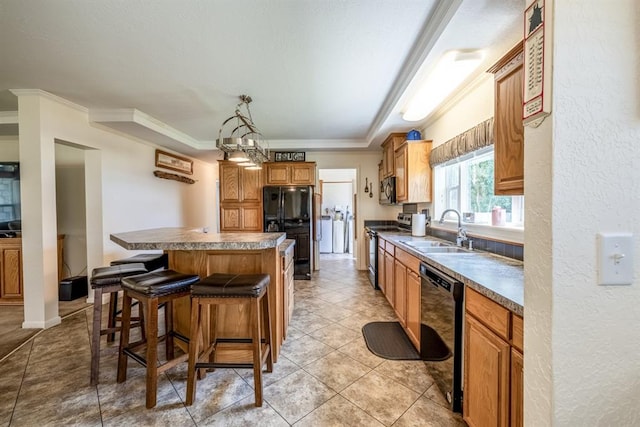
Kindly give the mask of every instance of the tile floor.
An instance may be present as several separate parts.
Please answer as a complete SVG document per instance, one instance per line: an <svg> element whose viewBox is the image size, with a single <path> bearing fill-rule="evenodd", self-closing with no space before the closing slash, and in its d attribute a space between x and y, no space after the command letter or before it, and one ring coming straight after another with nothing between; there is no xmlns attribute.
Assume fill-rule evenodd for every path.
<svg viewBox="0 0 640 427"><path fill-rule="evenodd" d="M4 361L0 367L0 426L56 426L71 425L90 426L153 425L190 426L197 425L244 426L466 426L458 414L453 414L445 407L443 398L421 362L391 361L380 358L368 352L360 328L369 321L396 319L381 292L372 290L365 273L356 271L353 259L323 255L320 269L311 281L296 281L294 316L278 362L272 373L264 375L264 405L260 409L253 406L253 383L251 370L218 369L198 383L196 403L189 408L184 405L186 382L186 364L181 364L160 377L157 408L145 410L144 368L130 361L127 381L121 385L115 382L116 358L112 348L103 345L99 386L89 386L91 310L86 310L65 319L62 324L43 332Z"/></svg>

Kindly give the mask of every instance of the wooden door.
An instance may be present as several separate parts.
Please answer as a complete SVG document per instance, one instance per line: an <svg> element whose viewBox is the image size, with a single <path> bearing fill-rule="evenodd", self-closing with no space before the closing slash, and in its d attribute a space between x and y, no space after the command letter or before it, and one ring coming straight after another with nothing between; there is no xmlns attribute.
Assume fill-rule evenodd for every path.
<svg viewBox="0 0 640 427"><path fill-rule="evenodd" d="M379 246L377 249L378 253L377 262L378 266L377 264L378 285L383 294L386 294L386 289L385 282L386 284L385 269L385 253L384 249Z"/></svg>
<svg viewBox="0 0 640 427"><path fill-rule="evenodd" d="M385 274L385 286L386 290L385 295L391 306L394 307L394 300L395 296L394 283L395 278L394 275L394 256L387 252L385 252L385 268L384 266Z"/></svg>
<svg viewBox="0 0 640 427"><path fill-rule="evenodd" d="M228 205L230 206L221 205L220 209L221 213L221 222L220 226L222 231L238 231L242 230L242 207L239 205Z"/></svg>
<svg viewBox="0 0 640 427"><path fill-rule="evenodd" d="M263 231L262 224L262 209L260 205L243 205L241 209L241 213L242 231L248 231L261 232Z"/></svg>
<svg viewBox="0 0 640 427"><path fill-rule="evenodd" d="M464 382L464 394L463 417L465 422L471 427L483 427L487 426L506 427L509 422L509 369L510 345L488 329L472 316L466 313L465 320Z"/></svg>
<svg viewBox="0 0 640 427"><path fill-rule="evenodd" d="M0 299L11 301L11 300L22 301L23 297L22 274L21 247L18 246L10 248L5 248L1 250L0 265L0 271L2 276L0 282Z"/></svg>
<svg viewBox="0 0 640 427"><path fill-rule="evenodd" d="M241 202L241 177L240 179L241 170L239 166L230 162L220 162L220 203L231 202Z"/></svg>
<svg viewBox="0 0 640 427"><path fill-rule="evenodd" d="M266 167L266 173L267 175L266 180L268 185L288 185L290 181L289 176L289 168L287 164L281 163L265 163Z"/></svg>
<svg viewBox="0 0 640 427"><path fill-rule="evenodd" d="M250 170L245 168L241 171L242 175L242 194L241 201L246 202L262 203L262 170Z"/></svg>
<svg viewBox="0 0 640 427"><path fill-rule="evenodd" d="M396 198L397 202L402 202L406 201L408 196L407 191L408 187L407 164L407 152L408 144L405 143L402 147L395 152L395 166L396 188Z"/></svg>
<svg viewBox="0 0 640 427"><path fill-rule="evenodd" d="M403 264L396 260L395 259L394 268L395 268L394 275L395 279L394 286L394 291L395 295L394 300L394 309L401 324L404 328L406 325L406 278L407 268Z"/></svg>
<svg viewBox="0 0 640 427"><path fill-rule="evenodd" d="M495 73L494 141L494 163L495 186L494 190L496 195L524 195L524 127L522 122L523 82L524 78L522 44L520 43L499 61L490 71Z"/></svg>
<svg viewBox="0 0 640 427"><path fill-rule="evenodd" d="M510 405L511 413L510 417L511 421L511 427L521 427L524 425L523 402L524 386L523 357L522 353L511 347L511 367L510 390Z"/></svg>
<svg viewBox="0 0 640 427"><path fill-rule="evenodd" d="M409 337L418 350L420 348L421 316L421 283L419 275L412 270L408 269L406 279L406 329Z"/></svg>
<svg viewBox="0 0 640 427"><path fill-rule="evenodd" d="M291 178L291 184L296 185L315 185L315 163L292 163L290 166L291 170L290 174Z"/></svg>

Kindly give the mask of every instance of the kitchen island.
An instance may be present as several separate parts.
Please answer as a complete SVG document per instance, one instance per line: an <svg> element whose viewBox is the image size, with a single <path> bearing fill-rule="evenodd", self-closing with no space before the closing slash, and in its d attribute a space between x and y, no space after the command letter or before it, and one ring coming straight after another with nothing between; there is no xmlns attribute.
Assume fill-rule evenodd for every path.
<svg viewBox="0 0 640 427"><path fill-rule="evenodd" d="M197 274L202 278L215 273L231 273L240 274L261 273L270 274L269 302L272 331L271 337L274 362L277 360L284 333L283 316L283 288L279 247L286 237L285 233L208 233L205 228L161 228L117 233L110 236L111 240L127 250L163 250L168 254L169 268L186 274ZM218 307L211 320L211 333L215 336L227 338L245 338L251 336L249 328L249 314L244 305L228 305ZM215 361L220 363L250 361L252 357L250 343L241 347L237 344L230 346L222 342L216 352ZM174 328L181 334L189 337L190 317L190 299L186 297L174 302Z"/></svg>

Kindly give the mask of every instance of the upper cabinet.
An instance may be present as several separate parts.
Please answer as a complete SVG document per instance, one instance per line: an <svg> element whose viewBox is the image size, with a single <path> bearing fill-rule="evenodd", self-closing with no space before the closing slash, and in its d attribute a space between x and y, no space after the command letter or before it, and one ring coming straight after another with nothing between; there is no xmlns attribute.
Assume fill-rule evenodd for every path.
<svg viewBox="0 0 640 427"><path fill-rule="evenodd" d="M383 153L382 170L382 177L385 178L395 175L395 168L394 153L396 148L403 144L406 138L406 133L391 133L387 138L382 144Z"/></svg>
<svg viewBox="0 0 640 427"><path fill-rule="evenodd" d="M220 191L220 223L221 231L243 231L258 232L262 231L262 170L250 170L229 161L219 161Z"/></svg>
<svg viewBox="0 0 640 427"><path fill-rule="evenodd" d="M315 185L316 167L315 162L269 162L262 165L265 166L265 177L266 185Z"/></svg>
<svg viewBox="0 0 640 427"><path fill-rule="evenodd" d="M396 199L398 203L418 203L431 202L432 198L431 177L431 168L429 162L429 156L431 151L432 141L420 141L406 140L394 150L394 157L396 184Z"/></svg>
<svg viewBox="0 0 640 427"><path fill-rule="evenodd" d="M495 93L494 124L495 182L494 189L496 195L524 195L524 129L522 121L523 89L523 44L519 43L489 70L495 77Z"/></svg>

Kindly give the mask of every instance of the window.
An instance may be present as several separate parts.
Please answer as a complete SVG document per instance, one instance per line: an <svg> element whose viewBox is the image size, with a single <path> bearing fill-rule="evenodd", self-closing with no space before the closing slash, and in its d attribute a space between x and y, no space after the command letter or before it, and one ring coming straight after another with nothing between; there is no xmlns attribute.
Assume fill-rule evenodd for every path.
<svg viewBox="0 0 640 427"><path fill-rule="evenodd" d="M494 196L494 157L493 146L489 146L440 165L434 168L435 180L434 189L436 198L434 202L435 218L439 218L445 209L455 209L462 214L464 222L478 224L523 227L524 217L524 196Z"/></svg>

